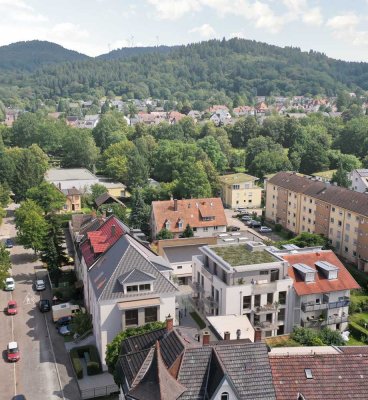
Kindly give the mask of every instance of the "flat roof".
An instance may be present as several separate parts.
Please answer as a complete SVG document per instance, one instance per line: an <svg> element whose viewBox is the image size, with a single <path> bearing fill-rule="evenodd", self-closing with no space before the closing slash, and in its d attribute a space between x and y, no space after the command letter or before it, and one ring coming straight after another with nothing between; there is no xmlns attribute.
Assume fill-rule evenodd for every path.
<svg viewBox="0 0 368 400"><path fill-rule="evenodd" d="M163 250L166 256L167 260L171 263L191 262L193 256L198 255L203 255L199 248L206 245L204 242L203 244L183 246L164 247Z"/></svg>
<svg viewBox="0 0 368 400"><path fill-rule="evenodd" d="M219 177L220 182L228 184L240 183L258 180L258 178L244 173L237 173L233 174L223 175Z"/></svg>
<svg viewBox="0 0 368 400"><path fill-rule="evenodd" d="M218 336L224 339L224 332L230 332L230 340L237 339L237 330L240 329L240 339L248 339L252 342L254 342L254 329L246 315L228 315L224 316L208 316L207 319L213 328L216 332Z"/></svg>
<svg viewBox="0 0 368 400"><path fill-rule="evenodd" d="M340 354L341 352L336 347L332 346L307 346L309 347L301 346L295 347L278 347L272 348L270 352L269 351L269 356L292 355L304 355L325 354Z"/></svg>
<svg viewBox="0 0 368 400"><path fill-rule="evenodd" d="M77 180L97 180L97 177L91 172L85 168L72 168L68 169L58 168L50 168L46 173L44 178L48 181L54 181Z"/></svg>
<svg viewBox="0 0 368 400"><path fill-rule="evenodd" d="M232 266L250 265L259 264L269 263L279 261L279 259L267 252L263 250L259 251L251 251L246 248L246 244L236 245L210 246L210 249L220 257L226 262Z"/></svg>

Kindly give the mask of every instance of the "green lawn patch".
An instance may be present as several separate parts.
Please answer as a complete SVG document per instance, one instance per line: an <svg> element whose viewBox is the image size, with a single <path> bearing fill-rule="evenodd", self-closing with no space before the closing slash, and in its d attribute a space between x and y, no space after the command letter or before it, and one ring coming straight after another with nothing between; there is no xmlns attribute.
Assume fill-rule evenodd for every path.
<svg viewBox="0 0 368 400"><path fill-rule="evenodd" d="M194 321L196 322L200 329L202 329L206 328L206 324L205 323L202 319L198 314L197 312L193 311L194 312L190 312L190 314Z"/></svg>
<svg viewBox="0 0 368 400"><path fill-rule="evenodd" d="M232 266L248 265L268 263L275 262L276 258L270 254L264 251L256 251L252 252L247 249L245 245L232 245L230 246L222 246L210 247L214 252Z"/></svg>

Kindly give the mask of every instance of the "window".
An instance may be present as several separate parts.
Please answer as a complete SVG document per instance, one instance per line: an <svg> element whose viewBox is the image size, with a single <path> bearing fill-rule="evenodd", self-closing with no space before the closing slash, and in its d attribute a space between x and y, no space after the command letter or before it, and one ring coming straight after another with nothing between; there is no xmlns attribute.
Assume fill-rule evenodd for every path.
<svg viewBox="0 0 368 400"><path fill-rule="evenodd" d="M347 223L345 227L346 229L346 231L350 231L350 224Z"/></svg>
<svg viewBox="0 0 368 400"><path fill-rule="evenodd" d="M332 223L334 223L334 218L331 218L330 221Z"/></svg>
<svg viewBox="0 0 368 400"><path fill-rule="evenodd" d="M208 230L208 227L204 227L203 230L205 232L209 231Z"/></svg>
<svg viewBox="0 0 368 400"><path fill-rule="evenodd" d="M336 211L335 210L335 207L332 207L332 212Z"/></svg>
<svg viewBox="0 0 368 400"><path fill-rule="evenodd" d="M268 275L269 273L269 271L267 270L261 270L260 273L260 275Z"/></svg>
<svg viewBox="0 0 368 400"><path fill-rule="evenodd" d="M286 291L283 291L279 292L279 299L278 301L280 305L285 305L286 303Z"/></svg>
<svg viewBox="0 0 368 400"><path fill-rule="evenodd" d="M342 225L342 221L338 221L338 226L341 227Z"/></svg>
<svg viewBox="0 0 368 400"><path fill-rule="evenodd" d="M240 189L240 185L239 184L235 184L234 186L233 184L233 189L235 190L239 190Z"/></svg>
<svg viewBox="0 0 368 400"><path fill-rule="evenodd" d="M272 331L265 331L265 337L271 337L272 335Z"/></svg>
<svg viewBox="0 0 368 400"><path fill-rule="evenodd" d="M312 209L310 209L308 211L310 215L312 213Z"/></svg>
<svg viewBox="0 0 368 400"><path fill-rule="evenodd" d="M134 309L136 310L126 310L125 313L125 322L127 326L134 325L138 325L138 309Z"/></svg>
<svg viewBox="0 0 368 400"><path fill-rule="evenodd" d="M182 269L182 266L177 266L177 269Z"/></svg>
<svg viewBox="0 0 368 400"><path fill-rule="evenodd" d="M341 232L339 231L337 231L337 238L340 239L341 237Z"/></svg>
<svg viewBox="0 0 368 400"><path fill-rule="evenodd" d="M259 307L260 305L261 295L255 295L254 300L254 305L255 307Z"/></svg>
<svg viewBox="0 0 368 400"><path fill-rule="evenodd" d="M127 292L138 292L138 285L130 285L132 286L127 286Z"/></svg>
<svg viewBox="0 0 368 400"><path fill-rule="evenodd" d="M350 219L351 217L351 213L347 213L347 218Z"/></svg>
<svg viewBox="0 0 368 400"><path fill-rule="evenodd" d="M345 234L345 242L348 242L349 240L349 235Z"/></svg>
<svg viewBox="0 0 368 400"><path fill-rule="evenodd" d="M179 229L182 229L183 227L183 222L181 221L179 221L178 226Z"/></svg>
<svg viewBox="0 0 368 400"><path fill-rule="evenodd" d="M251 308L251 296L243 296L243 309L246 309Z"/></svg>
<svg viewBox="0 0 368 400"><path fill-rule="evenodd" d="M221 395L221 400L229 400L229 396L228 392L223 392Z"/></svg>
<svg viewBox="0 0 368 400"><path fill-rule="evenodd" d="M310 199L310 203L313 203L313 201L314 200Z"/></svg>
<svg viewBox="0 0 368 400"><path fill-rule="evenodd" d="M158 321L157 320L157 307L148 307L144 309L145 315L145 323L154 322Z"/></svg>
<svg viewBox="0 0 368 400"><path fill-rule="evenodd" d="M344 250L347 254L349 251L348 247L345 246L344 249Z"/></svg>
<svg viewBox="0 0 368 400"><path fill-rule="evenodd" d="M214 226L214 229L215 231L218 230L218 226Z"/></svg>
<svg viewBox="0 0 368 400"><path fill-rule="evenodd" d="M267 302L268 304L272 304L273 302L273 293L268 293L267 296Z"/></svg>

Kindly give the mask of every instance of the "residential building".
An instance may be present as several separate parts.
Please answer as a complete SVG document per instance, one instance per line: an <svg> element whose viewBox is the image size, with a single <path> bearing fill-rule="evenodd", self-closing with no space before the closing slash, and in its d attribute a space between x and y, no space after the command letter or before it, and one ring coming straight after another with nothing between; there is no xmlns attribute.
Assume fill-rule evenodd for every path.
<svg viewBox="0 0 368 400"><path fill-rule="evenodd" d="M66 201L63 207L63 211L66 212L76 212L81 210L81 198L82 194L79 190L74 187L73 187L69 189L61 189L62 193L66 196Z"/></svg>
<svg viewBox="0 0 368 400"><path fill-rule="evenodd" d="M351 171L348 176L351 183L350 185L350 189L361 193L368 193L368 169L356 169L352 171Z"/></svg>
<svg viewBox="0 0 368 400"><path fill-rule="evenodd" d="M170 281L169 276L171 269L165 260L143 245L129 233L129 229L115 217L111 216L96 230L88 232L78 246L76 266L83 281L85 306L88 311L92 315L93 331L104 369L106 369L105 358L106 345L111 342L118 333L127 328L140 326L149 322L164 321L167 315L175 316L175 296L178 291L175 285Z"/></svg>
<svg viewBox="0 0 368 400"><path fill-rule="evenodd" d="M120 400L163 400L203 400L207 399L222 400L276 400L266 344L260 343L250 343L246 340L209 342L209 332L204 332L202 338L204 343L199 343L185 327L179 329L163 329L151 332L124 340L122 344L117 366L116 376L120 382Z"/></svg>
<svg viewBox="0 0 368 400"><path fill-rule="evenodd" d="M102 176L97 176L98 180L98 183L106 187L107 191L110 195L115 197L118 198L125 198L130 197L130 193L127 190L127 186L122 183L108 177Z"/></svg>
<svg viewBox="0 0 368 400"><path fill-rule="evenodd" d="M367 196L361 193L303 176L288 172L279 172L266 182L266 218L281 225L295 234L306 232L321 234L328 237L336 253L348 260L357 264L360 269L368 271L368 205Z"/></svg>
<svg viewBox="0 0 368 400"><path fill-rule="evenodd" d="M111 204L115 204L120 206L121 207L126 208L125 204L115 197L111 195L107 192L106 192L102 194L95 199L95 204L97 208L98 208L104 205Z"/></svg>
<svg viewBox="0 0 368 400"><path fill-rule="evenodd" d="M321 347L298 347L276 348L272 349L269 356L274 386L277 400L288 400L293 399L297 400L354 399L358 400L367 398L368 386L368 350L367 346L345 346L341 347L329 346Z"/></svg>
<svg viewBox="0 0 368 400"><path fill-rule="evenodd" d="M88 170L84 168L72 168L68 169L60 168L52 168L47 171L45 175L45 179L47 182L55 184L60 190L76 188L83 193L88 192L93 184L99 183L98 178L92 173Z"/></svg>
<svg viewBox="0 0 368 400"><path fill-rule="evenodd" d="M294 248L290 250L282 250L275 252L289 263L288 271L288 275L293 281L293 286L291 290L291 314L293 317L293 321L292 325L300 325L307 328L312 328L319 329L325 327L335 330L345 331L348 325L348 319L350 300L350 291L353 289L359 289L360 287L334 253L330 250L323 250L319 247L298 249Z"/></svg>
<svg viewBox="0 0 368 400"><path fill-rule="evenodd" d="M224 110L220 110L216 112L210 117L210 121L212 121L216 126L225 125L229 124L232 120L232 118L229 112Z"/></svg>
<svg viewBox="0 0 368 400"><path fill-rule="evenodd" d="M223 316L208 316L206 318L210 325L211 331L214 333L218 340L233 340L246 339L251 342L255 341L256 332L254 328L246 315L227 315Z"/></svg>
<svg viewBox="0 0 368 400"><path fill-rule="evenodd" d="M151 234L154 240L158 234L164 227L176 236L179 236L185 229L188 223L194 232L194 236L212 236L226 231L227 222L222 202L220 198L203 198L199 199L191 199L160 201L156 201L152 202L152 210L150 222L151 228Z"/></svg>
<svg viewBox="0 0 368 400"><path fill-rule="evenodd" d="M236 117L242 117L252 115L252 117L255 113L254 107L248 106L240 106L233 109L233 112Z"/></svg>
<svg viewBox="0 0 368 400"><path fill-rule="evenodd" d="M279 256L271 253L263 243L250 241L243 243L208 246L204 246L199 249L203 255L193 257L193 269L192 284L195 291L195 302L204 315L246 315L254 327L261 332L261 337L266 337L288 333L292 327L290 312L288 312L290 292L293 282L288 275L288 263Z"/></svg>
<svg viewBox="0 0 368 400"><path fill-rule="evenodd" d="M262 188L256 185L258 178L244 173L235 173L237 174L232 174L220 176L219 179L221 186L221 197L225 207L234 209L239 207L252 208L257 208L261 207Z"/></svg>
<svg viewBox="0 0 368 400"><path fill-rule="evenodd" d="M83 128L92 129L96 127L100 119L100 117L97 113L96 115L85 115L83 119L79 120L78 125L79 128Z"/></svg>

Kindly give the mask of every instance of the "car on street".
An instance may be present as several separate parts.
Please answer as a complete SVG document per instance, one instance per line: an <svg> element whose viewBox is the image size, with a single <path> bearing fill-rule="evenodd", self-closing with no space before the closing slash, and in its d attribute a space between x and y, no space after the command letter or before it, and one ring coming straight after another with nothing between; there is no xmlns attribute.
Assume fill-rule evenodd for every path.
<svg viewBox="0 0 368 400"><path fill-rule="evenodd" d="M39 279L35 281L35 285L36 291L41 291L46 289L45 281L41 279Z"/></svg>
<svg viewBox="0 0 368 400"><path fill-rule="evenodd" d="M240 230L240 227L234 226L229 226L228 225L227 230L231 232L238 231Z"/></svg>
<svg viewBox="0 0 368 400"><path fill-rule="evenodd" d="M20 353L19 348L17 342L9 342L7 348L7 360L10 362L15 362L19 360L20 358Z"/></svg>
<svg viewBox="0 0 368 400"><path fill-rule="evenodd" d="M251 216L247 215L245 215L241 217L241 220L244 221L250 221L252 219Z"/></svg>
<svg viewBox="0 0 368 400"><path fill-rule="evenodd" d="M252 220L248 222L247 225L252 228L259 228L261 227L261 223L260 222L255 220Z"/></svg>
<svg viewBox="0 0 368 400"><path fill-rule="evenodd" d="M69 325L63 325L58 328L58 333L63 336L68 336L72 334L72 330L71 332Z"/></svg>
<svg viewBox="0 0 368 400"><path fill-rule="evenodd" d="M5 290L8 291L14 291L15 287L15 282L13 278L12 277L8 277L7 279L6 277L5 284Z"/></svg>
<svg viewBox="0 0 368 400"><path fill-rule="evenodd" d="M70 316L60 317L56 322L56 325L57 329L62 326L68 325L72 321L72 317Z"/></svg>
<svg viewBox="0 0 368 400"><path fill-rule="evenodd" d="M12 239L8 238L5 240L5 247L8 248L13 248L13 243Z"/></svg>
<svg viewBox="0 0 368 400"><path fill-rule="evenodd" d="M51 307L50 302L48 299L41 299L39 302L39 310L42 312L46 312L50 311Z"/></svg>
<svg viewBox="0 0 368 400"><path fill-rule="evenodd" d="M260 232L264 233L268 233L272 232L272 229L266 226L261 226L259 230Z"/></svg>
<svg viewBox="0 0 368 400"><path fill-rule="evenodd" d="M17 314L17 305L16 301L12 300L9 300L7 306L7 314L9 315L13 315Z"/></svg>

